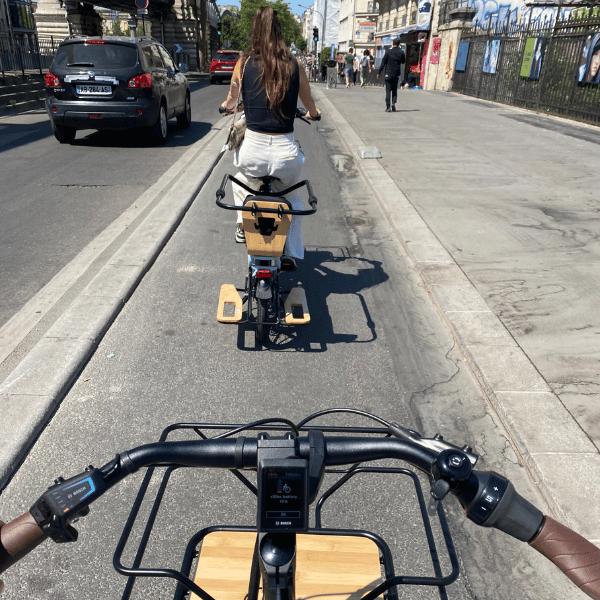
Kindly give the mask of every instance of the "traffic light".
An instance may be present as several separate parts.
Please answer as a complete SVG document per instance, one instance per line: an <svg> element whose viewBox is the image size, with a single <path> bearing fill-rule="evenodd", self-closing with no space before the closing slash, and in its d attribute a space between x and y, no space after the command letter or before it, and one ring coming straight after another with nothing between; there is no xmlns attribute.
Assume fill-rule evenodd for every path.
<svg viewBox="0 0 600 600"><path fill-rule="evenodd" d="M318 29L319 28L315 27L313 29L313 38L316 43L318 40L318 33L319 35Z"/></svg>
<svg viewBox="0 0 600 600"><path fill-rule="evenodd" d="M222 24L220 20L217 24L217 32L218 36L220 36L222 32Z"/></svg>

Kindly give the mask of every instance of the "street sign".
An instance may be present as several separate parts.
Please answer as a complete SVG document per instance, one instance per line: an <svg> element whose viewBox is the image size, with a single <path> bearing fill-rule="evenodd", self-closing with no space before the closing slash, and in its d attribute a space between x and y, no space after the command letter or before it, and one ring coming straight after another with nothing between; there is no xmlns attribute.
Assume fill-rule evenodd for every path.
<svg viewBox="0 0 600 600"><path fill-rule="evenodd" d="M183 45L181 44L177 44L176 42L173 47L173 53L176 54L183 54Z"/></svg>
<svg viewBox="0 0 600 600"><path fill-rule="evenodd" d="M139 16L148 15L148 9L137 9L137 15Z"/></svg>
<svg viewBox="0 0 600 600"><path fill-rule="evenodd" d="M135 4L136 8L141 9L147 9L149 1L147 0L135 0Z"/></svg>

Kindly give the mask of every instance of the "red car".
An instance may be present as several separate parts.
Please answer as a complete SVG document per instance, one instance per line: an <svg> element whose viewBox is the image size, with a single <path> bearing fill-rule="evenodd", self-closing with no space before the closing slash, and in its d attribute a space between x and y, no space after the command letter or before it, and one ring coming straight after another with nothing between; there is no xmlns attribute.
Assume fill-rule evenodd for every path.
<svg viewBox="0 0 600 600"><path fill-rule="evenodd" d="M241 55L241 52L229 50L219 50L211 61L210 68L210 83L213 84L231 78L235 65Z"/></svg>

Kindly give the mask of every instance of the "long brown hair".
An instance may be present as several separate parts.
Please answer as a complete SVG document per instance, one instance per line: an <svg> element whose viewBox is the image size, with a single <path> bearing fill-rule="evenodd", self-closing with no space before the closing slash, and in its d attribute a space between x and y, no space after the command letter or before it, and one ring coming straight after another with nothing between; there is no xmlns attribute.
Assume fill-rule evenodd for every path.
<svg viewBox="0 0 600 600"><path fill-rule="evenodd" d="M294 70L293 58L284 41L281 24L271 6L259 8L253 19L252 26L251 45L247 53L249 58L253 56L257 59L261 81L265 88L269 108L280 118L283 118L281 106L289 86Z"/></svg>

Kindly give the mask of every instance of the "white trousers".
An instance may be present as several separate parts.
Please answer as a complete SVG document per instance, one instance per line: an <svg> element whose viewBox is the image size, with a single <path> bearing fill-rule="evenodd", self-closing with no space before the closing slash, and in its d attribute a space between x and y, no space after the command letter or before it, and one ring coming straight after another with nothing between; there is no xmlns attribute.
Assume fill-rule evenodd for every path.
<svg viewBox="0 0 600 600"><path fill-rule="evenodd" d="M293 133L282 135L274 135L262 134L246 130L244 140L241 146L234 154L234 164L239 170L235 177L253 189L258 190L261 183L256 177L272 176L280 179L272 184L274 191L279 192L301 181L302 177L302 168L305 158ZM301 260L304 256L304 248L301 225L302 217L293 215L286 243L285 254ZM236 205L242 205L248 193L238 185L232 183L234 201ZM298 190L285 197L295 210L303 210L303 203ZM238 223L242 222L241 212L238 212Z"/></svg>

